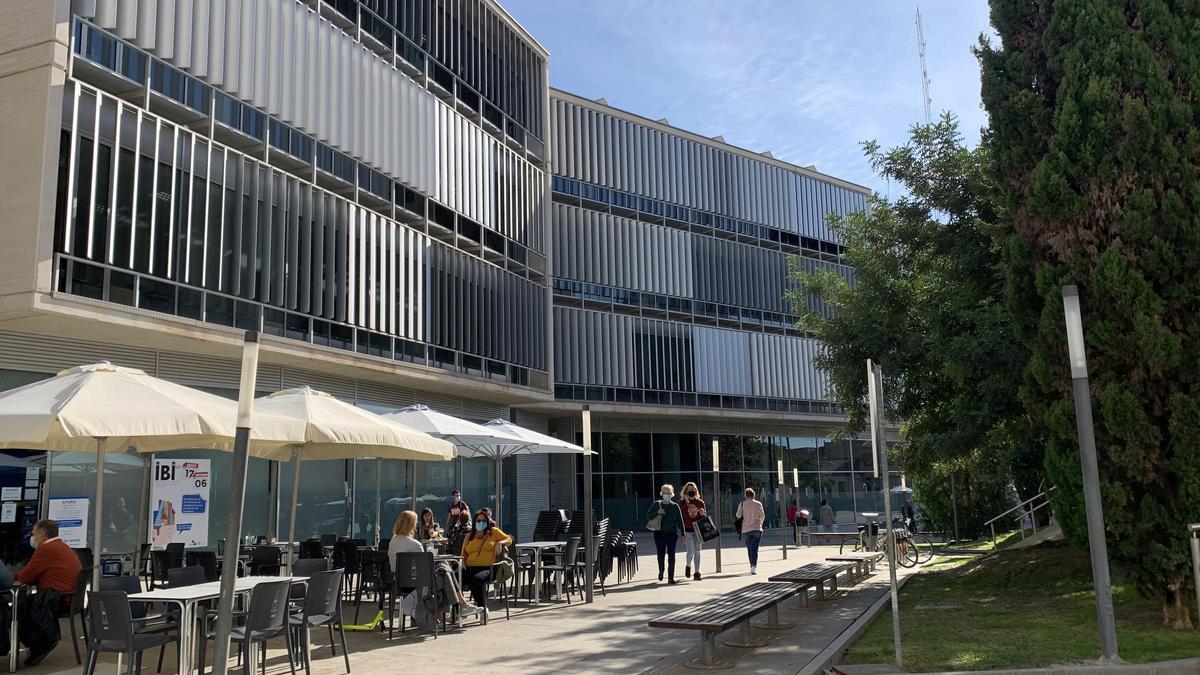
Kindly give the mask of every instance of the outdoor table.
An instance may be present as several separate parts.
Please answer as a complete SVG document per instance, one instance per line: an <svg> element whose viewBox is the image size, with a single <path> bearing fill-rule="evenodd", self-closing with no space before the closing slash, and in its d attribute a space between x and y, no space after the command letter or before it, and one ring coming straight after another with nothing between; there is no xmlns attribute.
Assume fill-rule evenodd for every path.
<svg viewBox="0 0 1200 675"><path fill-rule="evenodd" d="M542 552L547 550L554 549L566 546L567 542L563 541L536 541L519 544L516 544L514 548L518 550L528 550L532 552L534 569L533 600L534 604L540 604L540 591L542 576ZM559 591L561 595L561 587Z"/></svg>
<svg viewBox="0 0 1200 675"><path fill-rule="evenodd" d="M201 601L220 598L221 586L220 580L196 585L171 588L160 588L129 595L128 599L132 601L173 603L180 608L179 673L183 675L190 675L194 670L197 641L194 629L196 622L196 606ZM235 593L242 594L249 593L257 584L283 581L288 581L292 583L305 583L308 577L292 576L248 576L238 578L235 583ZM254 654L256 650L250 649L247 653Z"/></svg>

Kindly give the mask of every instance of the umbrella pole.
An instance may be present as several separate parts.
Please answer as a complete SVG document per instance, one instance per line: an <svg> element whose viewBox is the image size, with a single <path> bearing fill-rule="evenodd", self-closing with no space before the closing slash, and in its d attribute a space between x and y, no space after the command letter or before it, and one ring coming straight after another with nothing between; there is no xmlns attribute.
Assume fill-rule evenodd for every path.
<svg viewBox="0 0 1200 675"><path fill-rule="evenodd" d="M501 502L503 458L498 455L495 461L496 466L495 475L496 501L496 522L503 530L502 523Z"/></svg>
<svg viewBox="0 0 1200 675"><path fill-rule="evenodd" d="M292 491L288 545L289 554L288 559L288 571L289 575L292 573L294 556L292 550L295 540L296 514L300 479L301 459L302 446L296 446L294 453L294 460L296 464L294 471L294 477Z"/></svg>
<svg viewBox="0 0 1200 675"><path fill-rule="evenodd" d="M141 455L143 463L143 471L141 479L137 516L137 545L134 551L134 575L138 574L141 569L142 561L141 554L142 546L147 540L147 526L150 476L152 459L150 455Z"/></svg>
<svg viewBox="0 0 1200 675"><path fill-rule="evenodd" d="M378 549L381 539L381 518L382 514L381 505L381 488L382 460L377 458L377 463L375 513L375 545Z"/></svg>
<svg viewBox="0 0 1200 675"><path fill-rule="evenodd" d="M410 497L411 505L411 509L415 512L417 512L418 499L417 498L416 473L414 460L407 460L408 470L410 473L410 479L411 493Z"/></svg>
<svg viewBox="0 0 1200 675"><path fill-rule="evenodd" d="M93 558L92 589L100 589L101 568L102 520L102 503L105 462L104 443L107 439L103 437L96 437L96 475L95 494L93 539L92 543L93 551Z"/></svg>

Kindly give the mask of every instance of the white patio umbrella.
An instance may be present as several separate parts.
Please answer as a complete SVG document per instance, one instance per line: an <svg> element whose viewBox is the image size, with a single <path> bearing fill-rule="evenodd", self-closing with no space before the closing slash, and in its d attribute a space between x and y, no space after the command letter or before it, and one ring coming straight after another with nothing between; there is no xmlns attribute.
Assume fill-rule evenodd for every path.
<svg viewBox="0 0 1200 675"><path fill-rule="evenodd" d="M102 508L105 453L123 452L128 448L145 453L185 449L231 450L235 432L236 402L147 375L144 371L101 363L69 368L48 379L0 393L0 448L96 452L96 497L92 543L97 560L102 553ZM289 418L268 414L255 417L251 446L258 452L267 452L282 444L295 443L303 438L303 425ZM100 566L96 566L93 582L98 588Z"/></svg>
<svg viewBox="0 0 1200 675"><path fill-rule="evenodd" d="M290 570L291 560L290 550L294 542L301 461L363 458L444 461L454 459L456 452L453 444L338 399L327 393L302 387L284 390L255 400L255 411L271 412L302 421L305 426L304 441L290 448L280 448L271 459L284 462L293 456L296 460L288 541L289 550L288 563ZM377 473L377 529L378 525L379 498Z"/></svg>
<svg viewBox="0 0 1200 675"><path fill-rule="evenodd" d="M499 419L493 419L482 426L521 440L524 445L510 445L486 448L478 455L492 457L496 463L496 485L498 509L499 512L499 497L502 485L502 470L504 458L517 455L548 454L594 454L575 444L524 428L511 422ZM497 521L501 516L497 512Z"/></svg>
<svg viewBox="0 0 1200 675"><path fill-rule="evenodd" d="M384 417L453 443L462 457L503 457L516 452L529 442L500 429L489 427L433 410L423 405L412 405L384 415ZM499 521L500 509L500 491L496 492L496 516ZM414 483L413 490L415 511L416 487Z"/></svg>

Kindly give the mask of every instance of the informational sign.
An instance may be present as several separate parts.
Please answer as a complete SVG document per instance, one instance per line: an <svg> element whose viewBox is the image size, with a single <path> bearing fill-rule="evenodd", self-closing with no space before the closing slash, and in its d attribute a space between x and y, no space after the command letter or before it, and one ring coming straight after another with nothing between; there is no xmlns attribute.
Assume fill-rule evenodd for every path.
<svg viewBox="0 0 1200 675"><path fill-rule="evenodd" d="M83 548L88 546L87 539L87 529L90 498L86 497L57 497L49 499L48 506L48 518L57 522L59 526L59 537L72 548Z"/></svg>
<svg viewBox="0 0 1200 675"><path fill-rule="evenodd" d="M9 501L17 501L22 499L22 487L4 487L0 489L0 500Z"/></svg>
<svg viewBox="0 0 1200 675"><path fill-rule="evenodd" d="M35 466L26 468L26 487L37 487L39 480L40 472L40 468Z"/></svg>
<svg viewBox="0 0 1200 675"><path fill-rule="evenodd" d="M16 503L12 502L4 502L0 508L0 523L16 523Z"/></svg>
<svg viewBox="0 0 1200 675"><path fill-rule="evenodd" d="M156 458L153 466L150 507L151 544L157 549L174 542L182 542L187 547L203 547L208 545L210 477L210 460L198 459Z"/></svg>

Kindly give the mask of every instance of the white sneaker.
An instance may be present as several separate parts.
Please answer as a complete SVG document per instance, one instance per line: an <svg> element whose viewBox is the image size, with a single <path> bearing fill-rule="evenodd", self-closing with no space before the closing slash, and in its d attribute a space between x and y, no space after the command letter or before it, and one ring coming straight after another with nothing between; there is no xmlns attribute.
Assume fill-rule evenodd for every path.
<svg viewBox="0 0 1200 675"><path fill-rule="evenodd" d="M752 575L756 575L757 574L756 567L752 566L751 565L750 572Z"/></svg>
<svg viewBox="0 0 1200 675"><path fill-rule="evenodd" d="M478 614L481 608L469 602L465 602L460 605L460 613L465 616L470 615Z"/></svg>

